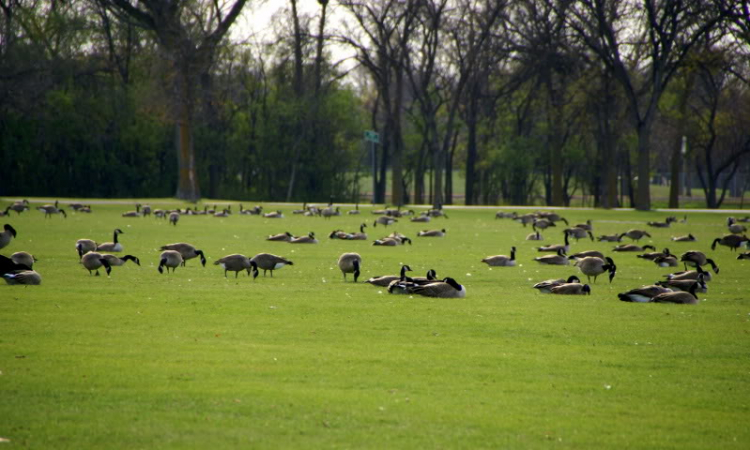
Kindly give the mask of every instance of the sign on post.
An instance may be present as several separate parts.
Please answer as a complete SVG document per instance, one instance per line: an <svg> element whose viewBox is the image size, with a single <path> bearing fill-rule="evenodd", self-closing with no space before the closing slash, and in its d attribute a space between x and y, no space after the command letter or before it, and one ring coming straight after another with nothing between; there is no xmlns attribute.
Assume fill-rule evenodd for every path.
<svg viewBox="0 0 750 450"><path fill-rule="evenodd" d="M364 139L367 141L374 143L379 143L379 133L375 132L376 131L366 130L368 131L364 131Z"/></svg>

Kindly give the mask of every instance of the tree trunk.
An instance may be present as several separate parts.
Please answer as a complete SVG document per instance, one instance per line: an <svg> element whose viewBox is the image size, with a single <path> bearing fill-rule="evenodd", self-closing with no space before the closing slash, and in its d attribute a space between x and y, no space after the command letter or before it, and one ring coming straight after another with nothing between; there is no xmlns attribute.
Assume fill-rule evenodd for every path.
<svg viewBox="0 0 750 450"><path fill-rule="evenodd" d="M647 120L639 124L638 131L637 170L638 177L637 190L635 198L635 209L642 211L646 211L650 210L650 150L651 120Z"/></svg>
<svg viewBox="0 0 750 450"><path fill-rule="evenodd" d="M173 90L175 98L173 99L177 112L177 118L175 126L176 136L175 142L178 160L179 177L176 198L196 202L200 199L200 192L196 169L193 141L192 126L193 116L191 106L193 102L188 81L185 74L177 70L173 77L174 83Z"/></svg>
<svg viewBox="0 0 750 450"><path fill-rule="evenodd" d="M477 156L477 138L476 134L477 130L477 88L475 83L472 83L471 87L468 92L470 97L468 107L468 116L466 121L466 125L468 130L467 143L466 175L465 182L465 205L474 205L476 198L475 190L476 180L476 173L475 168Z"/></svg>
<svg viewBox="0 0 750 450"><path fill-rule="evenodd" d="M676 141L673 146L670 164L671 178L669 198L669 208L679 208L680 180L681 175L682 157L681 151L682 145L682 133L677 133Z"/></svg>

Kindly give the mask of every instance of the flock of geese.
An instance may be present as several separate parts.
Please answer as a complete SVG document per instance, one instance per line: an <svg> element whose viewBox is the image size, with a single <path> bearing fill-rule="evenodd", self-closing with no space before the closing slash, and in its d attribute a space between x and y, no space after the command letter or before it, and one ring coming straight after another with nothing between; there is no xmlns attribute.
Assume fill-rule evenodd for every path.
<svg viewBox="0 0 750 450"><path fill-rule="evenodd" d="M565 218L554 212L540 212L522 215L501 211L494 216L498 219L512 219L534 230L525 239L533 241L544 241L545 235L561 221L566 227L562 230L563 243L538 246L537 250L548 254L532 258L540 264L565 266L573 264L589 283L606 274L611 284L616 275L617 267L612 257L595 250L570 253L572 240L586 239L618 243L611 252L634 252L638 258L648 260L660 267L684 267L684 271L674 272L652 285L638 287L617 295L621 301L690 304L698 303L697 293L707 293L707 284L713 276L702 268L709 265L716 275L720 271L715 261L702 252L695 250L686 251L679 256L672 254L668 248L658 251L651 245L639 245L640 239L652 236L644 229L631 229L618 234L595 237L592 220L571 226ZM399 274L371 277L364 282L376 286L385 287L390 294L409 294L443 298L465 298L467 289L450 276L438 280L436 270L431 269L422 277L407 275L413 269L403 264ZM113 267L121 266L130 261L140 266L140 259L132 255L117 256L111 253L122 253L124 249L118 237L125 233L119 228L115 228L111 242L98 243L91 239L80 239L74 244L80 263L89 273L98 275L102 267L109 276ZM294 263L287 258L269 253L260 253L252 257L239 254L231 254L215 260L213 264L222 267L225 276L234 271L236 279L242 270L256 279L261 269L265 275ZM0 255L0 273L8 284L41 285L41 275L32 268L38 259L26 252L18 251L8 257ZM207 261L203 251L188 243L165 244L160 249L158 273L173 272L192 259L199 258L204 268ZM183 215L211 215L225 218L231 214L231 204L224 208L192 208L169 210L153 209L148 205L137 204L135 210L122 213L122 217L140 217L153 216L166 219L175 227ZM420 223L430 222L434 218L448 218L442 209L431 209L417 214L412 210L385 208L371 211L376 216L371 227L394 225L400 219ZM532 285L542 294L585 295L591 293L591 285L582 283L577 274L565 278L545 280ZM720 245L735 250L747 246L746 225L750 218L737 219L730 217L726 223L728 234L713 240L711 250ZM346 283L348 275L352 275L353 282L358 282L363 262L362 256L354 252L346 252L339 256L337 264ZM330 218L342 215L340 208L330 204L326 207L305 204L301 210L293 210L293 214ZM319 244L313 232L299 236L284 232L268 236L265 240L295 244ZM485 257L480 261L491 267L514 267L517 263L517 248L513 246L509 255L494 255ZM372 241L373 246L398 246L412 243L411 239L396 231ZM332 230L329 239L352 240L368 240L364 221L357 231ZM281 211L264 212L260 205L247 210L240 204L238 213L276 219L285 217ZM6 248L17 235L16 229L6 223L0 236L0 249ZM9 205L0 214L7 217L13 212L20 214L30 208L28 200L21 200ZM47 219L56 214L68 215L57 203L37 207ZM418 232L417 237L444 237L448 231L443 228ZM669 216L664 222L647 222L650 227L666 228L679 220ZM91 213L91 206L75 203L69 205L77 212ZM691 234L671 238L672 242L693 242L697 239ZM738 259L750 259L750 251L739 254ZM348 215L361 214L357 205ZM633 242L621 244L622 238L628 238Z"/></svg>

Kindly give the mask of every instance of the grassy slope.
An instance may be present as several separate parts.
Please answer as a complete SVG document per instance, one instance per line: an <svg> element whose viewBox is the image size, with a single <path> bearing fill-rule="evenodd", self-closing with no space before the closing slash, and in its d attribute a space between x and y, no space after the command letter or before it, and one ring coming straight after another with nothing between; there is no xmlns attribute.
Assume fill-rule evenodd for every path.
<svg viewBox="0 0 750 450"><path fill-rule="evenodd" d="M44 220L36 210L8 220L20 234L2 254L25 249L37 255L44 284L38 287L0 287L0 435L17 445L38 448L163 448L194 447L435 448L559 447L572 448L748 448L749 336L746 265L725 248L710 253L722 269L699 306L625 304L616 300L616 293L657 279L668 271L628 254L614 256L620 270L612 286L600 280L589 298L539 295L529 287L534 281L573 274L573 268L543 267L530 260L535 244L523 240L529 230L511 221L493 220L489 211L451 211L451 219L434 221L430 226L449 229L445 239L414 238L414 246L381 249L366 242L330 241L326 236L334 227L354 231L362 220L354 217L266 219L236 215L229 218L183 217L176 229L157 219L120 219L121 206L96 206L94 214ZM469 297L461 301L392 296L369 284L344 284L334 262L343 251L358 251L364 258L363 278L397 271L400 263L408 263L420 273L434 267L440 276L452 275L468 287ZM79 237L109 240L115 226L123 228L124 253L138 256L143 264L114 268L112 277L90 277L78 263L73 247ZM287 256L296 263L279 271L274 279L225 278L212 261L229 253L254 254L263 250ZM710 239L723 233L723 216L691 214L688 223L654 231L653 242L661 249L670 236L691 231L701 240L695 244L669 244L674 253L691 248L709 251ZM192 242L208 254L206 269L193 260L170 276L157 274L158 245L179 241ZM593 217L597 234L618 232L661 217L655 213L567 212L574 224ZM264 242L264 235L287 230L299 235L314 230L323 242L315 247ZM518 246L521 267L489 269L478 261L486 255L509 252L510 245ZM612 244L581 242L573 248L609 250ZM411 236L426 225L405 223L396 229ZM560 241L560 231L546 233L547 243ZM369 228L371 238L386 234L382 228Z"/></svg>

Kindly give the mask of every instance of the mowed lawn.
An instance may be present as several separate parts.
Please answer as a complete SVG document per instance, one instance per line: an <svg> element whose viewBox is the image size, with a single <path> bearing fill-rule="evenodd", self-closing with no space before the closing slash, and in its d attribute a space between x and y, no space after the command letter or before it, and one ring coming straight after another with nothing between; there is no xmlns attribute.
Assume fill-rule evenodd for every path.
<svg viewBox="0 0 750 450"><path fill-rule="evenodd" d="M725 214L688 213L688 221L665 229L649 229L644 222L663 219L666 214L607 211L564 211L571 224L593 219L595 236L645 227L654 238L640 241L679 254L689 249L706 251L721 267L698 306L620 303L616 294L655 281L670 272L632 254L610 253L613 244L582 240L572 245L574 251L597 249L613 256L619 270L611 286L603 276L592 287L592 296L543 296L530 287L534 282L576 274L575 267L542 266L532 260L540 243L524 240L531 229L509 220L494 220L494 210L449 210L449 218L416 225L403 218L396 226L373 228L370 213L326 219L292 216L292 207L281 207L287 218L274 220L236 214L226 218L183 216L176 227L156 218L121 218L133 205L93 205L94 213L46 218L36 210L0 219L16 228L18 235L0 254L28 251L40 259L35 268L43 277L42 286L0 286L0 437L8 448L78 449L229 448L697 448L747 449L750 444L750 261L740 261L726 246L710 251L711 240L725 233ZM358 251L363 259L362 281L371 276L396 273L404 262L418 275L435 268L439 277L452 276L468 288L466 299L437 299L389 295L384 288L344 281L335 263L341 252ZM73 245L81 237L110 242L115 227L122 229L123 253L138 256L142 263L113 268L111 277L92 277L80 264ZM234 252L252 256L262 251L289 257L294 263L270 276L226 278L214 260ZM192 243L209 257L205 269L196 258L170 275L157 273L159 246L180 241ZM286 231L299 235L315 231L319 245L296 245L265 241L266 235ZM488 268L479 261L485 256L508 253L517 246L518 268ZM412 246L374 247L370 242L395 230L413 238ZM329 240L332 229L357 230L365 220L370 241ZM445 227L445 238L417 238L417 230ZM544 232L545 244L562 242L562 225ZM691 232L699 238L697 243L673 243L668 238ZM158 201L153 208L185 206L176 202Z"/></svg>

